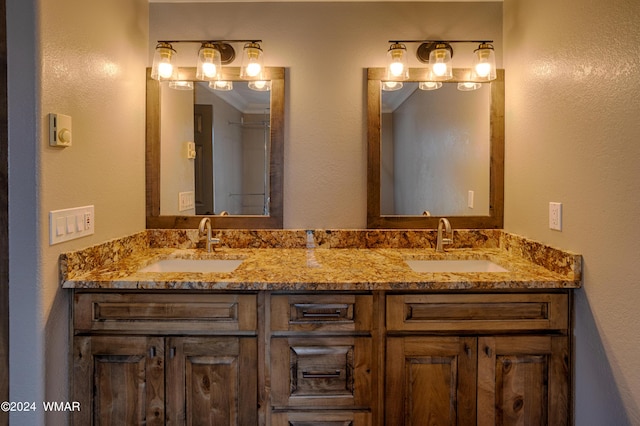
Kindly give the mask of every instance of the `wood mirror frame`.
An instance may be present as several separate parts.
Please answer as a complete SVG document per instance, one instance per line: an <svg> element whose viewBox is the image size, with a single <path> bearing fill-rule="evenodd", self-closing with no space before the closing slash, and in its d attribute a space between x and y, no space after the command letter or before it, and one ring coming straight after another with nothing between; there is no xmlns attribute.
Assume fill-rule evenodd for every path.
<svg viewBox="0 0 640 426"><path fill-rule="evenodd" d="M381 215L381 84L385 77L385 68L368 68L367 73L367 122L368 126L367 181L367 228L384 228L407 229L415 228L428 229L437 228L440 216ZM489 216L446 216L454 228L476 229L503 228L504 190L504 69L498 69L496 79L491 82L490 107L490 125ZM410 68L408 81L426 81L427 70L423 68ZM470 69L454 69L454 77L446 83L465 82L465 76L469 75Z"/></svg>
<svg viewBox="0 0 640 426"><path fill-rule="evenodd" d="M160 92L160 83L150 77L151 70L147 67L146 101L146 229L197 228L202 217L210 217L212 228L225 229L281 229L283 225L284 130L285 70L280 67L265 67L265 80L271 80L270 113L270 197L270 208L268 216L236 215L223 216L215 215L165 216L160 215ZM222 71L224 80L241 81L239 67L225 67ZM197 81L194 68L180 68L180 80Z"/></svg>

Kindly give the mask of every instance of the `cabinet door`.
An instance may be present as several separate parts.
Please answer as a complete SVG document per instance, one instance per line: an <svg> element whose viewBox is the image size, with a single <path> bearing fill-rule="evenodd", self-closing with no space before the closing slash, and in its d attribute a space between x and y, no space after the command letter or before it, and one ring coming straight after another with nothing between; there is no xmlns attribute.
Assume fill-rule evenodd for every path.
<svg viewBox="0 0 640 426"><path fill-rule="evenodd" d="M568 387L570 367L569 363L568 338L563 336L505 336L501 337L480 337L478 343L478 425L565 425L569 424L570 402Z"/></svg>
<svg viewBox="0 0 640 426"><path fill-rule="evenodd" d="M73 423L79 425L164 425L164 350L163 339L156 337L82 336L74 338L74 377L73 388L74 400L81 403L82 410L73 413Z"/></svg>
<svg viewBox="0 0 640 426"><path fill-rule="evenodd" d="M257 339L253 337L176 337L167 339L167 408L168 425L257 425Z"/></svg>
<svg viewBox="0 0 640 426"><path fill-rule="evenodd" d="M423 425L475 425L477 341L475 337L436 337L418 336L416 337L388 337L387 342L386 383L386 425L418 426Z"/></svg>

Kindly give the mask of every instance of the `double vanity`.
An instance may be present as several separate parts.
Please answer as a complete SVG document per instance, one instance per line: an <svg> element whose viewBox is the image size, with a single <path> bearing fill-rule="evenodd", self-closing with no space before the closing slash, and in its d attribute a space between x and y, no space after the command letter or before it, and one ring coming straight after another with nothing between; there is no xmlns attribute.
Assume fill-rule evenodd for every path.
<svg viewBox="0 0 640 426"><path fill-rule="evenodd" d="M581 257L499 230L454 230L452 243L437 253L435 230L315 230L310 247L305 230L215 230L221 244L208 253L196 229L151 230L61 256L61 281L72 293L72 398L88 408L73 414L74 424L223 424L252 425L549 424L570 424L572 408L572 290L580 286Z"/></svg>
<svg viewBox="0 0 640 426"><path fill-rule="evenodd" d="M222 214L221 202L204 212L175 213L171 209L179 195L162 185L162 176L180 177L161 167L161 157L196 166L176 152L163 152L161 128L176 124L173 117L162 116L162 86L147 76L146 195L147 231L60 256L61 283L72 292L72 356L71 399L80 402L83 410L72 413L73 424L172 424L305 426L462 425L567 425L572 423L572 291L581 285L581 257L499 230L503 225L504 133L504 71L490 84L480 112L470 112L483 129L477 149L468 147L466 135L442 158L425 150L441 147L442 135L411 134L409 140L422 140L419 153L405 150L406 136L395 141L386 131L400 128L409 106L435 102L415 88L426 78L426 69L410 69L406 88L413 87L412 103L392 114L382 93L383 69L367 69L367 230L283 230L285 69L271 68L266 70L271 86L268 139L264 152L263 215L234 212ZM423 170L425 158L436 162L439 181L419 181L411 163ZM454 229L440 251L443 235L435 230L447 215ZM203 242L198 227L204 218L216 230ZM457 115L450 125L464 136L470 124ZM186 121L200 117L189 94ZM239 80L239 68L223 68L226 80ZM451 83L464 82L470 70L457 69ZM252 115L238 117L223 123L243 127ZM217 193L240 197L246 191L229 187ZM420 182L419 188L395 186L394 181ZM184 78L195 79L195 69L181 69ZM414 206L417 196L435 196ZM427 118L428 111L408 114ZM463 172L479 169L481 177Z"/></svg>

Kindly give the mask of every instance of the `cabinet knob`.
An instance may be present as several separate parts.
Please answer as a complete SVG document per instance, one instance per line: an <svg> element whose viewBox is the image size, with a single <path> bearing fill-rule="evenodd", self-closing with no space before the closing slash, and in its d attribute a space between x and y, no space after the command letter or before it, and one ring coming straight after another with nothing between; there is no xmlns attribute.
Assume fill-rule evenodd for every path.
<svg viewBox="0 0 640 426"><path fill-rule="evenodd" d="M484 351L487 356L490 357L492 356L492 351L490 347L489 346L485 346L485 347Z"/></svg>

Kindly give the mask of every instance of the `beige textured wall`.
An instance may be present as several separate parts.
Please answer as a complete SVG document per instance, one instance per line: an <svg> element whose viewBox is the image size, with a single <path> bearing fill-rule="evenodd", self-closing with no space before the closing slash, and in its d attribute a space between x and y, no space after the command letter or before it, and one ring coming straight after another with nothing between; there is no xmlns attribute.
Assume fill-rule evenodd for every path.
<svg viewBox="0 0 640 426"><path fill-rule="evenodd" d="M150 8L150 39L149 64L156 40L216 38L239 39L256 37L262 39L266 65L287 67L285 141L284 228L361 228L366 226L366 147L365 68L384 66L390 39L412 39L430 37L461 39L484 37L496 40L496 52L501 56L502 22L502 3L422 3L293 3L191 3L183 4L151 3ZM456 54L456 59L465 58L462 45ZM410 66L420 65L412 52ZM187 65L190 59L186 54L179 59ZM471 52L477 46L467 45ZM413 52L418 45L410 45Z"/></svg>
<svg viewBox="0 0 640 426"><path fill-rule="evenodd" d="M10 250L11 398L15 401L35 401L38 405L44 400L68 401L68 291L61 289L58 277L58 257L60 253L140 231L145 228L144 197L145 69L148 37L148 4L146 0L111 0L107 2L88 2L80 0L43 0L32 2L9 0L7 5L8 21L10 117L10 185L13 193L10 199ZM95 205L95 235L49 247L48 211L79 206ZM73 146L62 150L48 146L48 112L68 114L73 117ZM12 413L11 424L67 425L65 413L45 413L41 409L31 413Z"/></svg>
<svg viewBox="0 0 640 426"><path fill-rule="evenodd" d="M640 4L635 0L565 0L506 0L504 6L504 28L506 83L506 183L505 229L580 253L584 256L584 288L576 293L576 425L613 425L640 424L640 289L638 283L640 195ZM563 231L548 230L548 205L550 201L563 202Z"/></svg>

